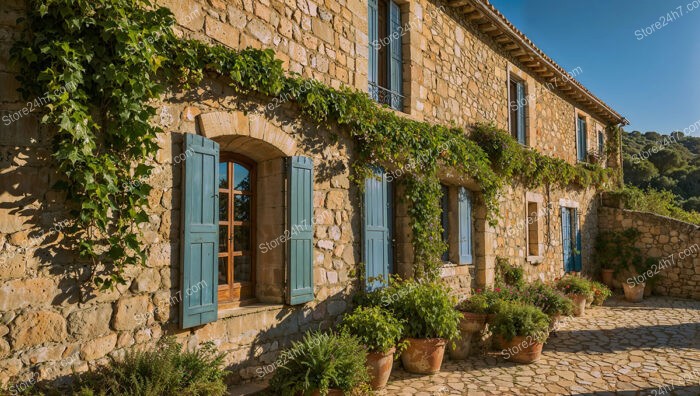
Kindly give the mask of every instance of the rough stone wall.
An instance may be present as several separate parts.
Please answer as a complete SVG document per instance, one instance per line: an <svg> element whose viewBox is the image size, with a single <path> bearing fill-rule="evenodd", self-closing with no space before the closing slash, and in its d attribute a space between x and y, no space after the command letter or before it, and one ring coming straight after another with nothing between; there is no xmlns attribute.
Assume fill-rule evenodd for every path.
<svg viewBox="0 0 700 396"><path fill-rule="evenodd" d="M645 257L657 257L661 260L651 274L647 274L650 279L658 278L652 292L662 295L685 298L700 299L700 227L692 224L646 212L640 212L609 207L598 208L600 231L621 231L628 228L636 228L643 234L637 245Z"/></svg>
<svg viewBox="0 0 700 396"><path fill-rule="evenodd" d="M154 120L166 131L159 137L160 149L150 181L152 185L150 222L142 228L149 256L146 267L130 269L127 285L81 302L68 269L79 262L72 253L60 249L62 222L67 216L63 195L49 188L58 179L50 160L50 134L39 126L34 112L9 125L0 124L0 253L6 259L0 268L0 383L50 379L91 368L130 349L150 345L165 335L173 335L191 348L211 339L226 356L235 381L256 379L282 348L306 330L329 327L347 308L360 255L360 207L358 190L349 182L349 165L353 159L351 143L332 129L318 129L301 120L293 103L271 104L268 98L236 96L223 79L207 78L197 90L164 96ZM179 278L181 167L185 160L181 149L183 133L198 133L218 140L224 150L241 150L249 156L261 155L259 165L264 175L257 183L273 197L282 197L279 168L281 155L306 155L314 158L317 173L314 187L315 227L314 266L316 301L303 307L286 307L280 304L283 299L284 250L274 248L265 259L268 271L258 281L261 306L220 311L220 320L192 330L178 330ZM273 48L289 70L334 86L348 85L363 90L367 89L367 3L361 0L256 0L162 0L176 15L179 35L238 48L252 47ZM492 121L507 129L507 72L519 68L457 16L439 10L440 3L421 0L401 3L404 22L417 21L405 36L404 52L411 60L404 65L405 91L410 100L407 117L466 126L478 121ZM528 277L553 277L561 274L559 198L579 202L584 218L584 247L590 245L596 229L594 191L551 191L551 201L556 208L550 220L550 246L541 265L529 264L525 253L526 229L516 228L525 218L525 189L515 186L504 192L501 206L504 219L495 227L487 226L482 204L474 207L475 266L449 266L442 271L447 282L462 294L472 287L491 283L495 256L509 257L514 264L527 266ZM529 113L536 148L574 161L574 105L537 83L537 104ZM15 71L8 66L7 53L18 35L14 20L22 14L23 1L9 0L0 11L0 109L2 116L25 108L16 91ZM284 230L282 208L267 200L260 221L269 227L257 235L262 242ZM411 239L406 216L396 219L405 241ZM466 178L445 176L445 182L476 187ZM589 250L584 248L584 269L590 268ZM410 263L410 244L404 244L405 260Z"/></svg>

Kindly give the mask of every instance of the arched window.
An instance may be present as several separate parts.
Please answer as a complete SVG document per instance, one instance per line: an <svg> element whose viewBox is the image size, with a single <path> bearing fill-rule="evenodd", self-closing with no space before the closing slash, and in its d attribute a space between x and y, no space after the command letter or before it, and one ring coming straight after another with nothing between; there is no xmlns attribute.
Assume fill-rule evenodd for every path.
<svg viewBox="0 0 700 396"><path fill-rule="evenodd" d="M219 192L220 196L219 211L219 258L218 273L219 293L218 297L220 302L235 302L253 299L255 295L255 235L256 168L255 162L245 157L230 153L221 153L221 161L219 165Z"/></svg>

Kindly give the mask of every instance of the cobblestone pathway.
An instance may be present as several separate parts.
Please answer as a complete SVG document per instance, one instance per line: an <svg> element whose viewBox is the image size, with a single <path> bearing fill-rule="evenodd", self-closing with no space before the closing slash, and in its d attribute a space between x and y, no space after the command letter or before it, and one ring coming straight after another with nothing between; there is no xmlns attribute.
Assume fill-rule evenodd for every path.
<svg viewBox="0 0 700 396"><path fill-rule="evenodd" d="M638 304L627 303L615 296L605 306L587 310L585 316L567 320L545 346L541 360L529 365L518 365L504 361L498 352L480 353L464 361L445 361L441 373L431 376L422 376L409 374L396 367L388 386L380 395L442 396L458 395L700 395L700 301L653 297Z"/></svg>

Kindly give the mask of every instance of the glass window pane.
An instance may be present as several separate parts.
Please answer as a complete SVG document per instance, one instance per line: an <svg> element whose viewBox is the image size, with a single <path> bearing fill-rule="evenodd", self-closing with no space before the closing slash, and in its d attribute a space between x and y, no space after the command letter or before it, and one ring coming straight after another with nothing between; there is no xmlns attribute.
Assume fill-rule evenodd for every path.
<svg viewBox="0 0 700 396"><path fill-rule="evenodd" d="M219 257L218 276L218 284L220 285L224 285L228 284L228 257Z"/></svg>
<svg viewBox="0 0 700 396"><path fill-rule="evenodd" d="M242 165L234 162L234 190L243 191L251 191L250 175L249 170Z"/></svg>
<svg viewBox="0 0 700 396"><path fill-rule="evenodd" d="M251 273L252 269L251 258L250 256L235 256L234 259L234 282L242 282L251 281Z"/></svg>
<svg viewBox="0 0 700 396"><path fill-rule="evenodd" d="M227 188L228 186L228 163L226 162L220 162L219 167L219 188Z"/></svg>
<svg viewBox="0 0 700 396"><path fill-rule="evenodd" d="M238 226L234 228L234 251L250 251L250 226Z"/></svg>
<svg viewBox="0 0 700 396"><path fill-rule="evenodd" d="M228 221L228 214L229 198L229 194L225 193L221 193L220 195L219 206L219 221Z"/></svg>
<svg viewBox="0 0 700 396"><path fill-rule="evenodd" d="M228 251L228 226L219 226L219 252L223 253Z"/></svg>
<svg viewBox="0 0 700 396"><path fill-rule="evenodd" d="M251 219L250 206L251 196L243 195L234 195L234 221L248 221Z"/></svg>

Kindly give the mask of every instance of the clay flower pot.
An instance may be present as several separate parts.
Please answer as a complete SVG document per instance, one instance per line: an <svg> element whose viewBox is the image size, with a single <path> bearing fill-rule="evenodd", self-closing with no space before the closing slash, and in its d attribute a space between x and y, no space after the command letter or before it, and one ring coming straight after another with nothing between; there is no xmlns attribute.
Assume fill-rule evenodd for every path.
<svg viewBox="0 0 700 396"><path fill-rule="evenodd" d="M419 374L434 374L439 372L444 355L446 343L446 339L438 338L422 339L408 338L408 347L401 355L403 366L408 372Z"/></svg>
<svg viewBox="0 0 700 396"><path fill-rule="evenodd" d="M543 343L535 341L532 337L516 336L510 341L504 340L505 342L503 348L506 354L506 359L514 362L527 364L535 362L540 359L543 346Z"/></svg>
<svg viewBox="0 0 700 396"><path fill-rule="evenodd" d="M464 360L469 356L471 344L472 335L476 333L472 332L460 331L460 338L456 340L448 345L448 353L451 359L456 360Z"/></svg>
<svg viewBox="0 0 700 396"><path fill-rule="evenodd" d="M626 282L622 284L625 296L625 300L629 302L640 302L643 300L644 292L646 286L646 282L639 283L633 286L631 286Z"/></svg>
<svg viewBox="0 0 700 396"><path fill-rule="evenodd" d="M494 334L491 338L491 349L494 350L502 350L508 342L502 336L498 334Z"/></svg>
<svg viewBox="0 0 700 396"><path fill-rule="evenodd" d="M602 278L602 282L607 286L611 288L613 288L614 283L613 280L613 276L614 270L612 269L603 269L601 270Z"/></svg>
<svg viewBox="0 0 700 396"><path fill-rule="evenodd" d="M392 348L385 353L377 352L372 352L367 354L367 366L369 369L371 379L370 383L373 390L377 390L385 387L391 374L396 348Z"/></svg>
<svg viewBox="0 0 700 396"><path fill-rule="evenodd" d="M480 332L484 330L486 323L488 314L479 314L467 312L462 312L463 317L460 322L460 330L464 332Z"/></svg>
<svg viewBox="0 0 700 396"><path fill-rule="evenodd" d="M574 316L582 316L584 315L587 302L586 296L585 295L577 294L569 294L568 297L573 300L574 306Z"/></svg>

